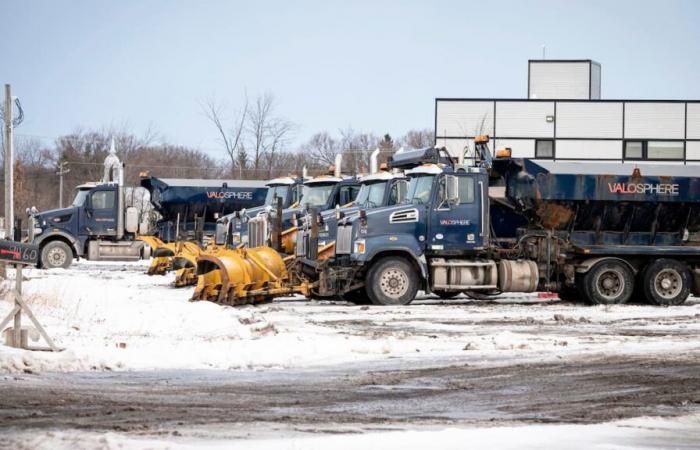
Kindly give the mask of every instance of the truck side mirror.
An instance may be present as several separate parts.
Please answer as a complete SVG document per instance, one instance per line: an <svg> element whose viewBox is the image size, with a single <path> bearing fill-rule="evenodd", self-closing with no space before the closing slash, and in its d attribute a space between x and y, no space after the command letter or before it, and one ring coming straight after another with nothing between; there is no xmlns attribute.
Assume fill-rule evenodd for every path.
<svg viewBox="0 0 700 450"><path fill-rule="evenodd" d="M445 200L450 204L459 204L459 180L457 176L451 175L445 175Z"/></svg>
<svg viewBox="0 0 700 450"><path fill-rule="evenodd" d="M223 222L217 222L215 232L215 245L224 245L226 242L226 233L227 235L228 224Z"/></svg>

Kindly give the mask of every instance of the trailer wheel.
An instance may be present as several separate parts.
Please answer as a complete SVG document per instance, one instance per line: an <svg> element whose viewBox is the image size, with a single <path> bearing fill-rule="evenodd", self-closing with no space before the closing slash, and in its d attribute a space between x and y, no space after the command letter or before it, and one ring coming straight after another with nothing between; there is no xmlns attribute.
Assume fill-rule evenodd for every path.
<svg viewBox="0 0 700 450"><path fill-rule="evenodd" d="M596 264L583 278L583 292L587 300L594 304L625 304L631 297L634 290L634 277L632 272L628 266L621 261L608 260Z"/></svg>
<svg viewBox="0 0 700 450"><path fill-rule="evenodd" d="M73 257L72 251L68 245L61 241L58 240L47 243L43 248L41 252L41 266L46 269L61 268L67 268L71 265Z"/></svg>
<svg viewBox="0 0 700 450"><path fill-rule="evenodd" d="M411 264L402 258L392 257L386 257L376 262L370 269L368 273L366 289L369 299L376 305L407 305L414 299L418 290L418 284L419 276L416 272Z"/></svg>
<svg viewBox="0 0 700 450"><path fill-rule="evenodd" d="M690 293L691 285L691 277L690 272L686 264L672 259L657 259L646 267L642 274L642 288L645 298L651 303L657 305L679 305L685 302Z"/></svg>

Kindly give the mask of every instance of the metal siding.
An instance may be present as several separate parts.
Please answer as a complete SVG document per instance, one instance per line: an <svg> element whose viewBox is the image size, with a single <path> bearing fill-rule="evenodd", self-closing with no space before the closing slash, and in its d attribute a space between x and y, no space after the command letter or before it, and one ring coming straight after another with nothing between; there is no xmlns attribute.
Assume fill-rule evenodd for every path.
<svg viewBox="0 0 700 450"><path fill-rule="evenodd" d="M529 83L529 98L534 99L589 99L590 79L590 75L589 62L530 62L529 69L530 74Z"/></svg>
<svg viewBox="0 0 700 450"><path fill-rule="evenodd" d="M617 141L571 140L556 140L555 154L556 158L581 158L592 159L613 158L622 159L622 140Z"/></svg>
<svg viewBox="0 0 700 450"><path fill-rule="evenodd" d="M496 128L497 136L510 137L529 137L548 138L554 136L554 123L545 121L547 116L554 116L554 102L496 102Z"/></svg>
<svg viewBox="0 0 700 450"><path fill-rule="evenodd" d="M685 104L681 103L647 103L627 102L625 105L625 139L683 139L685 126Z"/></svg>
<svg viewBox="0 0 700 450"><path fill-rule="evenodd" d="M590 98L593 100L599 100L601 97L601 65L594 63L591 66L591 89Z"/></svg>
<svg viewBox="0 0 700 450"><path fill-rule="evenodd" d="M512 149L512 156L514 157L533 158L535 154L535 140L533 139L524 140L520 139L497 139L493 141L493 150L509 147Z"/></svg>
<svg viewBox="0 0 700 450"><path fill-rule="evenodd" d="M696 160L700 161L700 141L690 141L686 143L686 159L691 160Z"/></svg>
<svg viewBox="0 0 700 450"><path fill-rule="evenodd" d="M436 109L436 135L438 138L442 136L472 136L480 134L486 134L493 135L493 101L438 101Z"/></svg>
<svg viewBox="0 0 700 450"><path fill-rule="evenodd" d="M700 139L700 103L688 103L687 106L687 139Z"/></svg>
<svg viewBox="0 0 700 450"><path fill-rule="evenodd" d="M594 102L557 102L557 137L576 138L622 138L622 103Z"/></svg>

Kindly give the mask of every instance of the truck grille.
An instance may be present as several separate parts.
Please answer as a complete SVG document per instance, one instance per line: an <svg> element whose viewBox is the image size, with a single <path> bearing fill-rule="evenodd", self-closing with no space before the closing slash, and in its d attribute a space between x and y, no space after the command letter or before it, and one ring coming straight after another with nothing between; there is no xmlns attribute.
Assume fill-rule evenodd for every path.
<svg viewBox="0 0 700 450"><path fill-rule="evenodd" d="M352 226L338 226L337 232L336 249L336 254L350 254L352 251Z"/></svg>
<svg viewBox="0 0 700 450"><path fill-rule="evenodd" d="M255 218L248 221L248 247L251 248L258 247L266 245L267 241L268 232L267 227L267 221L265 216L261 216Z"/></svg>

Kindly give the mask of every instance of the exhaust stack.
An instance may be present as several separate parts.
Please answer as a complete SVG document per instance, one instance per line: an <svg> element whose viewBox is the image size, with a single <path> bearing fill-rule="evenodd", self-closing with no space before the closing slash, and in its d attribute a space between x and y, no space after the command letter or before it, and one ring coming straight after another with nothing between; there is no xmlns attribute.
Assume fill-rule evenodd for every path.
<svg viewBox="0 0 700 450"><path fill-rule="evenodd" d="M379 148L376 148L372 153L370 157L370 174L374 174L374 173L378 172L378 157L380 152Z"/></svg>
<svg viewBox="0 0 700 450"><path fill-rule="evenodd" d="M338 154L335 156L335 160L334 175L336 178L341 178L341 173L342 173L341 169L342 159L342 154Z"/></svg>

